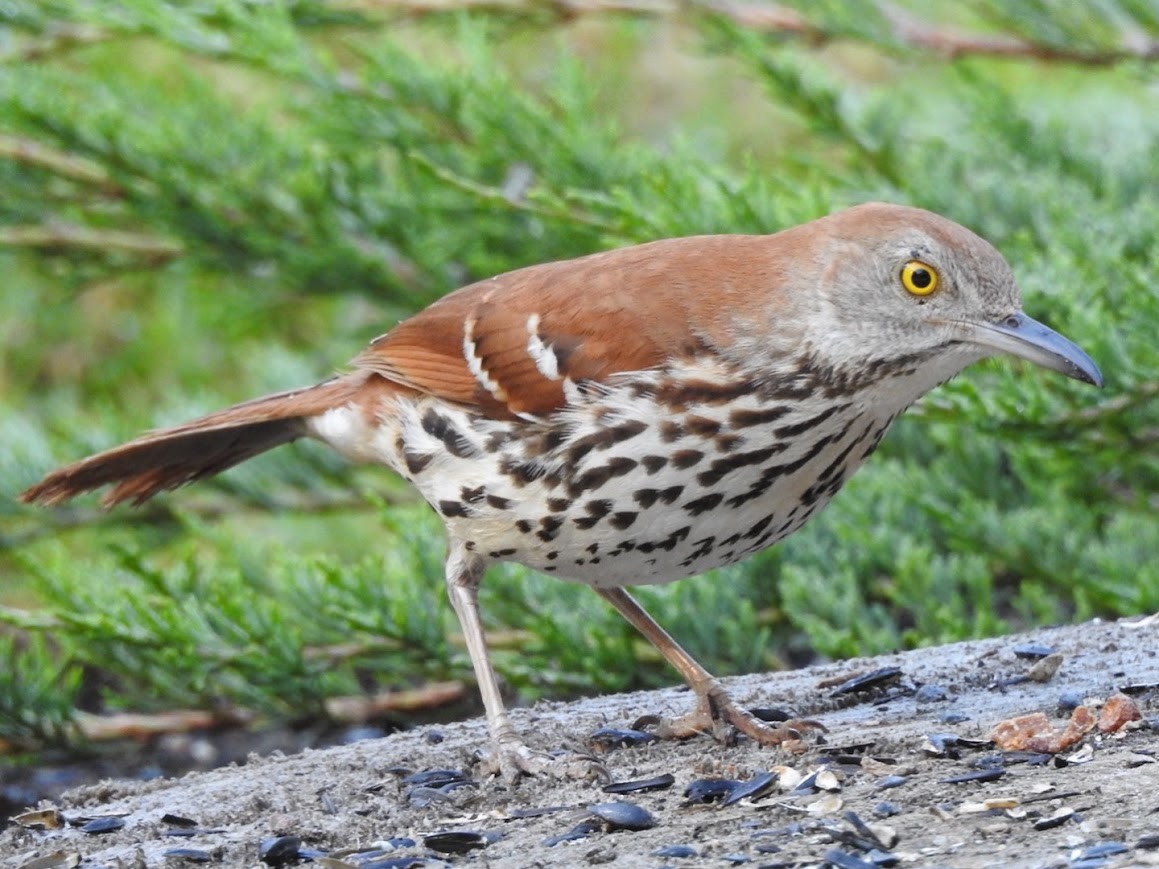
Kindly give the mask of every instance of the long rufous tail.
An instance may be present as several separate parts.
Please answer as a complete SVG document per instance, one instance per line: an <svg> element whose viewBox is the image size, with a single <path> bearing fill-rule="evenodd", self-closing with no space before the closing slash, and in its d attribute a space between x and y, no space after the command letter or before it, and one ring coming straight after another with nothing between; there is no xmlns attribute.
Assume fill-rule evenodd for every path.
<svg viewBox="0 0 1159 869"><path fill-rule="evenodd" d="M51 505L111 483L114 487L102 498L102 505L109 507L124 501L140 504L159 493L214 475L256 455L305 435L304 420L349 402L368 379L364 372L336 378L312 387L275 394L248 401L172 428L152 432L122 445L56 470L20 495L22 502Z"/></svg>

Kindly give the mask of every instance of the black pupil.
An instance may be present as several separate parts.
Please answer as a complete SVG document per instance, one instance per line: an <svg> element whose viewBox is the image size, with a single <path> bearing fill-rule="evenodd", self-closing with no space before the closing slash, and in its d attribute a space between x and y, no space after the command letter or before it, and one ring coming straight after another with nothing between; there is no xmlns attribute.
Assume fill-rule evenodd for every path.
<svg viewBox="0 0 1159 869"><path fill-rule="evenodd" d="M930 286L932 282L932 276L929 271L923 268L915 268L911 274L911 281L914 286L920 289L924 289Z"/></svg>

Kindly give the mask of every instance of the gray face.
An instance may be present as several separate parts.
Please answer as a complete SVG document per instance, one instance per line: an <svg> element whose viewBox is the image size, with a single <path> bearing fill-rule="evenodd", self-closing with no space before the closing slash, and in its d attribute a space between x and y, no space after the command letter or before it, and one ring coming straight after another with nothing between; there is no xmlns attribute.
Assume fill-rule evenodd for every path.
<svg viewBox="0 0 1159 869"><path fill-rule="evenodd" d="M820 292L826 303L826 316L818 319L811 339L834 367L857 367L922 356L931 364L930 378L919 378L915 388L941 382L979 358L1007 352L1082 381L1098 385L1103 381L1093 361L1071 342L1022 313L1019 289L1008 263L992 245L962 227L926 212L916 212L921 218L918 224L879 227L879 231L852 239L839 238L829 252L830 260Z"/></svg>

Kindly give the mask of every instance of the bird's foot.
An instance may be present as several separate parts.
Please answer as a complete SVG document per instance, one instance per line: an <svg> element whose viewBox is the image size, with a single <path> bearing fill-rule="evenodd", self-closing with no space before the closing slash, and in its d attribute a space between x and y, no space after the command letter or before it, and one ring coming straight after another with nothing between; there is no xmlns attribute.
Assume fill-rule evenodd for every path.
<svg viewBox="0 0 1159 869"><path fill-rule="evenodd" d="M780 746L789 743L800 743L805 732L827 730L819 721L804 719L792 719L770 725L736 704L722 686L714 681L699 696L696 708L691 712L677 718L668 719L653 715L644 716L632 726L637 729L650 726L661 739L686 739L705 732L722 744L733 744L739 732L761 745Z"/></svg>
<svg viewBox="0 0 1159 869"><path fill-rule="evenodd" d="M577 751L565 751L554 754L532 749L516 736L509 735L493 742L493 748L489 756L483 760L483 768L487 774L502 777L505 781L513 782L524 776L544 777L575 780L608 782L612 778L605 766L592 756Z"/></svg>

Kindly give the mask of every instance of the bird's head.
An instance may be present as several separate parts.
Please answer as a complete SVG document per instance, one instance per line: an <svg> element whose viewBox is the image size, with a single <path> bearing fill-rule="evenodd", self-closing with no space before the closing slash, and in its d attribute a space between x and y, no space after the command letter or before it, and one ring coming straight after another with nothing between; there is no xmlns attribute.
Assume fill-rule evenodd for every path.
<svg viewBox="0 0 1159 869"><path fill-rule="evenodd" d="M818 290L822 302L808 332L808 344L818 356L837 369L867 371L906 382L914 398L980 358L1007 353L1084 382L1101 387L1103 377L1093 360L1071 341L1025 314L1013 272L1003 256L988 242L958 224L925 210L870 202L817 221L824 229L823 240L815 249L820 271Z"/></svg>

